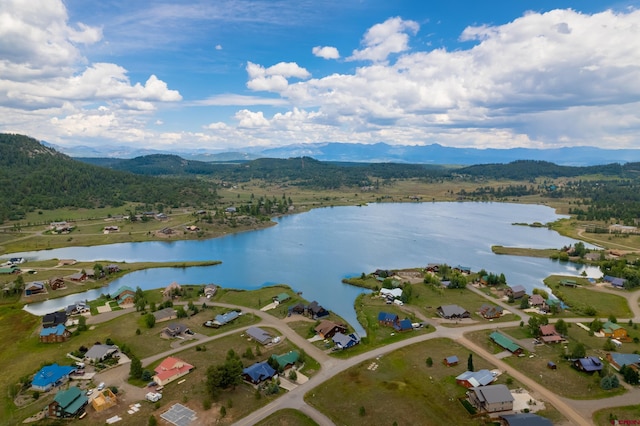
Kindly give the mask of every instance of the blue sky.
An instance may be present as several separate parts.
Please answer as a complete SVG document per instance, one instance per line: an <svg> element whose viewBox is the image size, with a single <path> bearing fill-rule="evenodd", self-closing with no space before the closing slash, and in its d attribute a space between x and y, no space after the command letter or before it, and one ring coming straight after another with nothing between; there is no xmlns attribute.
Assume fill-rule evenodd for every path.
<svg viewBox="0 0 640 426"><path fill-rule="evenodd" d="M611 148L638 148L640 122L640 1L468 1L360 0L270 0L162 1L8 0L0 3L0 131L22 133L63 146L122 146L179 151L193 149L219 151L320 142L386 143L404 145L440 144L454 147L501 148L520 147L543 148L590 145Z"/></svg>

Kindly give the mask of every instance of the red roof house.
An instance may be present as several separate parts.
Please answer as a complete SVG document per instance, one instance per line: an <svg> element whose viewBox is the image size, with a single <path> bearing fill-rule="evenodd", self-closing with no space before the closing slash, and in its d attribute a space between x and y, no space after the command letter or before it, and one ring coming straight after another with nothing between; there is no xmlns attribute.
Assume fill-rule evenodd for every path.
<svg viewBox="0 0 640 426"><path fill-rule="evenodd" d="M193 368L195 367L175 357L167 357L160 365L154 369L156 373L153 379L159 385L163 386L189 373Z"/></svg>

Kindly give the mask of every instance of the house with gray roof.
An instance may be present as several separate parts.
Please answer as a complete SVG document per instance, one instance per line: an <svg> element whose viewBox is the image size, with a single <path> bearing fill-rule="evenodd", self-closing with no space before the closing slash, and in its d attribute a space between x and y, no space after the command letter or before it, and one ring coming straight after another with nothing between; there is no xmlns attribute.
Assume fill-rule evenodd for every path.
<svg viewBox="0 0 640 426"><path fill-rule="evenodd" d="M170 307L165 308L152 313L155 319L156 323L166 321L177 318L177 312L174 308Z"/></svg>
<svg viewBox="0 0 640 426"><path fill-rule="evenodd" d="M482 369L474 372L472 371L467 371L461 374L456 377L456 383L465 387L470 388L484 386L491 384L497 377L490 371L486 369Z"/></svg>
<svg viewBox="0 0 640 426"><path fill-rule="evenodd" d="M334 343L336 349L341 350L347 349L360 343L360 339L354 332L348 335L338 332L333 336L332 340Z"/></svg>
<svg viewBox="0 0 640 426"><path fill-rule="evenodd" d="M446 319L454 319L469 318L470 314L467 310L457 305L451 304L453 305L443 305L438 307L437 311L440 316Z"/></svg>
<svg viewBox="0 0 640 426"><path fill-rule="evenodd" d="M94 344L85 354L84 359L90 362L100 362L114 355L118 350L118 346L114 345L98 344Z"/></svg>
<svg viewBox="0 0 640 426"><path fill-rule="evenodd" d="M246 330L247 334L250 338L263 345L271 344L273 339L271 335L262 329L258 327L251 327Z"/></svg>
<svg viewBox="0 0 640 426"><path fill-rule="evenodd" d="M500 385L491 385L471 388L467 393L468 400L475 408L482 412L490 413L504 411L509 411L513 409L514 398L506 385L498 384Z"/></svg>

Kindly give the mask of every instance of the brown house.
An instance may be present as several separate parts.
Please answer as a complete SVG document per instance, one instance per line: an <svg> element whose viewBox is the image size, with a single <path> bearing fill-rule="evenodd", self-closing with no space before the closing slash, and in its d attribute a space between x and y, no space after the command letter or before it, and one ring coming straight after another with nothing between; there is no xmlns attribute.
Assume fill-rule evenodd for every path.
<svg viewBox="0 0 640 426"><path fill-rule="evenodd" d="M57 326L44 328L41 330L39 338L41 343L58 343L67 341L71 336L71 332L62 324L58 324Z"/></svg>
<svg viewBox="0 0 640 426"><path fill-rule="evenodd" d="M338 332L345 333L348 329L344 326L328 320L324 320L315 328L315 332L324 339L331 338Z"/></svg>
<svg viewBox="0 0 640 426"><path fill-rule="evenodd" d="M56 290L65 288L66 287L64 279L61 277L57 277L49 279L49 285L52 290Z"/></svg>

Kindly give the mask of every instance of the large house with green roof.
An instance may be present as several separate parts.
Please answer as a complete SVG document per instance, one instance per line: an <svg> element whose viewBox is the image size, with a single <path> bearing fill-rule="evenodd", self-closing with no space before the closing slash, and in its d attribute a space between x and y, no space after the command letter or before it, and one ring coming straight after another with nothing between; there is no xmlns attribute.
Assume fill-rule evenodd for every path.
<svg viewBox="0 0 640 426"><path fill-rule="evenodd" d="M602 325L602 329L600 331L604 334L604 338L605 337L622 341L628 341L629 339L628 335L627 330L618 324L611 321L607 321Z"/></svg>
<svg viewBox="0 0 640 426"><path fill-rule="evenodd" d="M83 412L85 407L88 403L88 398L83 391L74 386L66 390L59 391L54 398L53 402L49 404L48 411L49 417L66 418L78 416Z"/></svg>
<svg viewBox="0 0 640 426"><path fill-rule="evenodd" d="M506 336L496 331L495 331L490 334L489 338L495 343L504 349L510 352L515 355L518 355L523 352L523 349L518 345Z"/></svg>
<svg viewBox="0 0 640 426"><path fill-rule="evenodd" d="M295 351L291 351L287 353L280 355L275 354L270 357L276 361L279 367L279 371L283 371L288 368L292 367L299 359L299 352Z"/></svg>

